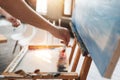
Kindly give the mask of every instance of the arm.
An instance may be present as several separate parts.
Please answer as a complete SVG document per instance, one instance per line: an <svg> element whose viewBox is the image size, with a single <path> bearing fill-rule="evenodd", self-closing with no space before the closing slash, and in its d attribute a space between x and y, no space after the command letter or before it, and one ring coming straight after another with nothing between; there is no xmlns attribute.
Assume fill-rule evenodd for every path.
<svg viewBox="0 0 120 80"><path fill-rule="evenodd" d="M41 16L37 14L34 10L29 7L24 0L2 0L0 4L1 8L2 7L7 11L17 18L21 20L21 21L32 25L47 31L49 32L56 37L60 39L64 40L65 44L69 44L68 43L70 39L69 31L65 28L60 28L62 27L57 28L46 20Z"/></svg>
<svg viewBox="0 0 120 80"><path fill-rule="evenodd" d="M8 15L9 15L5 10L0 7L0 14L5 15L3 16Z"/></svg>

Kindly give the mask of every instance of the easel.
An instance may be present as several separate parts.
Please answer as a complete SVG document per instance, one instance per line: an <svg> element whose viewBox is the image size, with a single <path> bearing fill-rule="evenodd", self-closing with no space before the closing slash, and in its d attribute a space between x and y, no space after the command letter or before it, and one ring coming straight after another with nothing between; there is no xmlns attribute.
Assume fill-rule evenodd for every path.
<svg viewBox="0 0 120 80"><path fill-rule="evenodd" d="M7 70L4 72L3 73L0 77L2 79L9 79L7 80L14 79L12 80L21 79L34 79L32 80L41 79L55 79L70 80L75 80L73 79L78 80L86 80L88 74L92 59L91 58L91 57L86 55L84 58L84 59L80 72L80 74L79 74L76 72L75 72L78 65L78 62L80 58L80 56L82 52L80 48L81 47L78 47L77 52L74 59L73 58L73 54L76 46L77 44L78 46L77 41L75 38L74 41L71 52L69 59L70 62L72 58L74 61L72 66L72 70L71 68L70 72L41 72L33 73L35 72L31 73L25 73L24 70L22 75L11 72L7 72ZM24 48L21 52L21 54L24 54L25 53L25 49ZM71 62L70 63L71 65Z"/></svg>

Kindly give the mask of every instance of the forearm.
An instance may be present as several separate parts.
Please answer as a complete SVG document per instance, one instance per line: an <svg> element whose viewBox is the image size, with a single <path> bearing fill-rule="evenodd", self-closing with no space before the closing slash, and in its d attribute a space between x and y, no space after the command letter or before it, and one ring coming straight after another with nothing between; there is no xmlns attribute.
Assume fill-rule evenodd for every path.
<svg viewBox="0 0 120 80"><path fill-rule="evenodd" d="M24 0L0 0L1 2L0 1L0 6L12 15L17 18L23 22L30 24L37 27L45 30L50 32L51 34L60 39L64 40L64 42L67 46L68 45L70 38L69 32L68 30L61 27L57 28L51 24L49 23L51 22L47 22L43 17L39 15L32 9L26 4Z"/></svg>
<svg viewBox="0 0 120 80"><path fill-rule="evenodd" d="M8 15L9 15L5 10L0 7L0 14L6 17Z"/></svg>
<svg viewBox="0 0 120 80"><path fill-rule="evenodd" d="M1 1L0 6L6 10L8 12L15 17L19 19L23 22L28 23L42 29L46 30L50 32L52 32L56 29L51 25L53 24L47 23L47 22L43 17L39 15L25 3L24 0L2 0L2 3Z"/></svg>

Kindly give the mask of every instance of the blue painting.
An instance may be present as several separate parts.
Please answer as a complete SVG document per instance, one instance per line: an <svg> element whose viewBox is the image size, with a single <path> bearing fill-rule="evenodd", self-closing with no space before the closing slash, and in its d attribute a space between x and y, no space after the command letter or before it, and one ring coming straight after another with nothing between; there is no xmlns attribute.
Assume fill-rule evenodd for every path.
<svg viewBox="0 0 120 80"><path fill-rule="evenodd" d="M111 59L113 55L114 54L119 42L120 38L120 0L76 0L75 6L72 17L72 25L73 23L72 31L75 33L78 40L82 46L83 49L87 51L91 56L97 67L101 75L104 76L107 68L110 63Z"/></svg>

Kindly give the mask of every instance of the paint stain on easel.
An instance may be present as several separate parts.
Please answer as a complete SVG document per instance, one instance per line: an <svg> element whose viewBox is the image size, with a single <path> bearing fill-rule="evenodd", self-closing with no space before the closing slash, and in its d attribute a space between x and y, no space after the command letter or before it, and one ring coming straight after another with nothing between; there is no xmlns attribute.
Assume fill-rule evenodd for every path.
<svg viewBox="0 0 120 80"><path fill-rule="evenodd" d="M62 49L59 54L59 57L57 65L57 71L60 72L67 72L67 68L66 70L67 66L67 57L66 52L65 54L66 49Z"/></svg>

